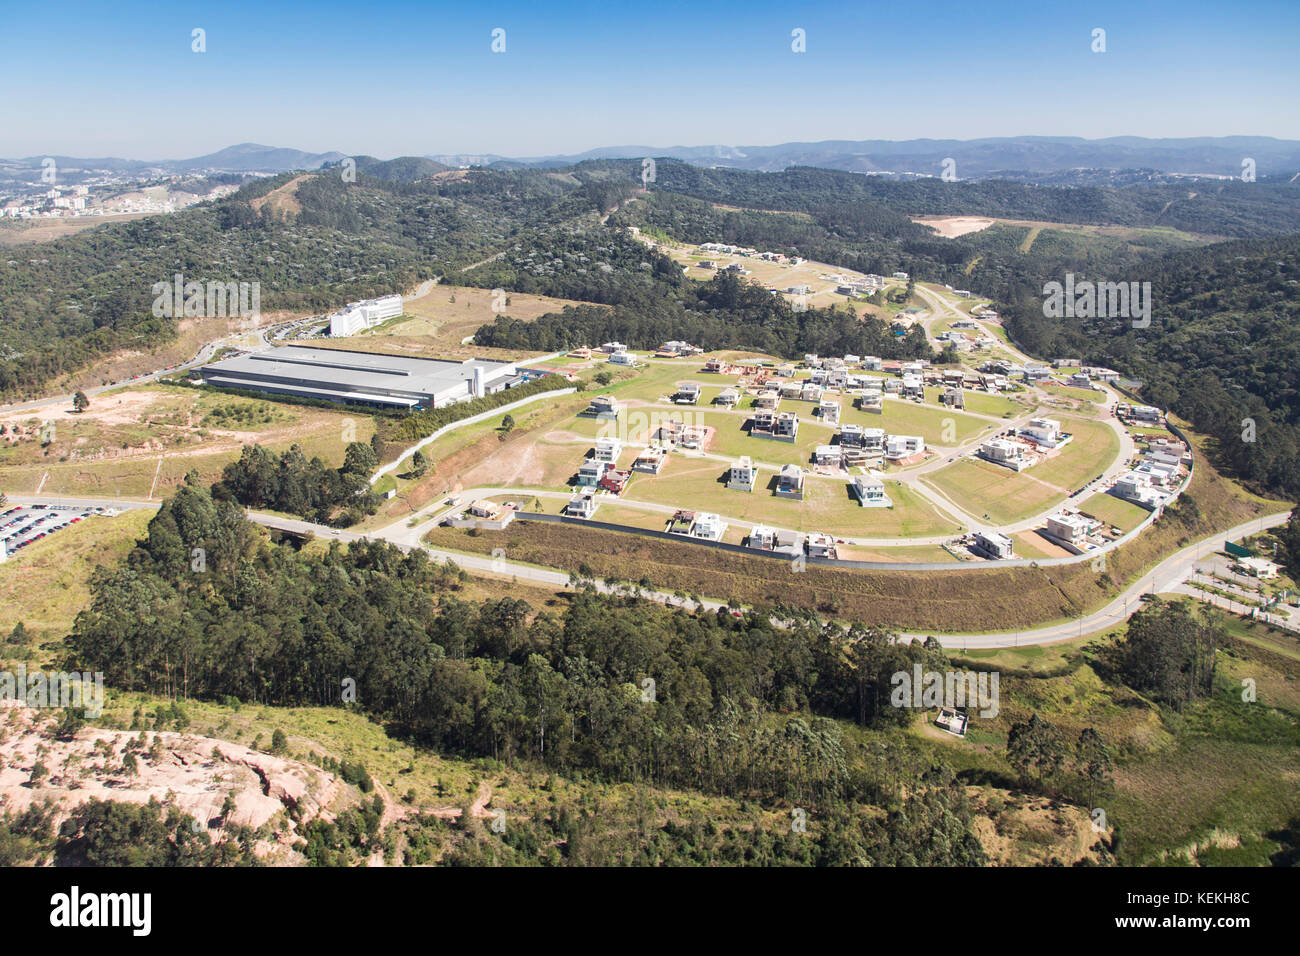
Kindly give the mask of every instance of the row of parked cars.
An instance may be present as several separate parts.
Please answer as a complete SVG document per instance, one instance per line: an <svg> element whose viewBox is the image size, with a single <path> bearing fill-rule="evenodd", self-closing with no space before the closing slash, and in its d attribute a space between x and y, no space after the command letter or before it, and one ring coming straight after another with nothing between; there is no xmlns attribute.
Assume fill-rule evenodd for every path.
<svg viewBox="0 0 1300 956"><path fill-rule="evenodd" d="M17 505L0 514L0 541L6 554L11 554L30 544L72 524L77 523L92 514L102 512L103 508L69 507L50 505L37 505L27 506Z"/></svg>

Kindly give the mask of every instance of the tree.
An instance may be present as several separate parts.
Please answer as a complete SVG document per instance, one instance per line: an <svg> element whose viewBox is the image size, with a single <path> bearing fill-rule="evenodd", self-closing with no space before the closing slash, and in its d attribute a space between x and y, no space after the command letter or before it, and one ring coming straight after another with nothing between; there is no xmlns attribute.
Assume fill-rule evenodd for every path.
<svg viewBox="0 0 1300 956"><path fill-rule="evenodd" d="M271 753L279 755L287 752L288 746L287 736L282 729L276 728L272 735L271 743L270 747Z"/></svg>
<svg viewBox="0 0 1300 956"><path fill-rule="evenodd" d="M612 381L612 374L607 371L603 370L595 374L594 379L599 385L604 386L609 385Z"/></svg>
<svg viewBox="0 0 1300 956"><path fill-rule="evenodd" d="M73 405L75 410L79 413L84 412L89 406L89 399L83 391L77 391L73 398Z"/></svg>
<svg viewBox="0 0 1300 956"><path fill-rule="evenodd" d="M1007 762L1017 771L1023 786L1032 783L1046 784L1058 775L1064 762L1065 755L1060 736L1055 727L1034 713L1028 722L1014 724L1009 732L1007 746Z"/></svg>
<svg viewBox="0 0 1300 956"><path fill-rule="evenodd" d="M344 462L340 470L343 474L354 475L362 475L368 478L378 466L378 459L376 453L369 444L360 442L350 442L345 451Z"/></svg>
<svg viewBox="0 0 1300 956"><path fill-rule="evenodd" d="M1128 624L1124 640L1115 648L1120 677L1132 687L1180 711L1188 701L1210 694L1213 685L1217 649L1224 639L1222 628L1204 613L1193 614L1185 604L1154 600L1132 616Z"/></svg>
<svg viewBox="0 0 1300 956"><path fill-rule="evenodd" d="M1104 787L1111 782L1112 757L1100 734L1093 728L1085 728L1081 733L1076 746L1076 765L1079 772L1088 782L1088 808L1093 808L1093 799L1096 789Z"/></svg>
<svg viewBox="0 0 1300 956"><path fill-rule="evenodd" d="M512 415L507 414L502 418L501 427L504 432L508 433L514 429L516 423Z"/></svg>

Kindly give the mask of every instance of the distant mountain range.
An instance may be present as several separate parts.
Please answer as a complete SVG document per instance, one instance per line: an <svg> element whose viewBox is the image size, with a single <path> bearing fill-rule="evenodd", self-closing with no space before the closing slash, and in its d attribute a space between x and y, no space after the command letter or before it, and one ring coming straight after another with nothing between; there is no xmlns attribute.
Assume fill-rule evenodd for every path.
<svg viewBox="0 0 1300 956"><path fill-rule="evenodd" d="M443 154L382 160L366 156L353 157L362 171L385 178L409 180L450 168L474 165L502 168L566 166L589 160L669 156L697 166L720 166L759 171L777 171L793 166L810 166L887 176L939 176L950 159L959 179L1003 178L1050 183L1089 183L1107 179L1131 181L1136 173L1240 177L1245 159L1254 160L1257 176L1292 176L1300 171L1300 142L1259 136L1208 137L1175 139L1122 137L1094 140L1071 137L1030 136L968 140L843 140L763 146L608 146L576 154L514 158L493 154ZM245 143L192 159L146 161L109 158L53 157L61 169L105 170L126 173L277 173L297 169L312 170L348 158L341 152L316 153ZM44 156L0 161L10 176L22 170L39 170Z"/></svg>

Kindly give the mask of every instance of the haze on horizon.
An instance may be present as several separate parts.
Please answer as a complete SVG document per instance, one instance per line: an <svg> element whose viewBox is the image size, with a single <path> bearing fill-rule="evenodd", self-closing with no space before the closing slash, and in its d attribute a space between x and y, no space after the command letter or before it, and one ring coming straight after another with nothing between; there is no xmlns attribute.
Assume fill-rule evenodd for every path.
<svg viewBox="0 0 1300 956"><path fill-rule="evenodd" d="M511 2L467 10L403 1L369 8L335 1L270 8L240 0L214 8L129 3L106 10L77 0L60 13L88 42L67 58L42 43L49 16L30 6L9 11L6 31L16 39L0 63L0 82L11 94L0 103L0 154L171 159L198 156L243 142L378 156L479 153L533 158L611 146L769 145L830 140L972 139L1003 136L1174 137L1257 135L1300 140L1300 113L1292 99L1300 78L1293 42L1300 33L1300 5L1284 0L1244 0L1226 17L1221 5L1197 0L1159 0L1143 5L1105 0L1084 10L1043 10L1028 0L1000 0L980 5L943 0L887 17L857 2L827 2L800 8L767 0L699 6L679 0L625 8L579 1L559 15L533 4ZM791 31L806 31L806 53L793 53ZM1106 53L1092 52L1094 28L1106 30ZM505 53L492 53L492 30L505 29ZM206 52L191 51L194 28L205 30Z"/></svg>

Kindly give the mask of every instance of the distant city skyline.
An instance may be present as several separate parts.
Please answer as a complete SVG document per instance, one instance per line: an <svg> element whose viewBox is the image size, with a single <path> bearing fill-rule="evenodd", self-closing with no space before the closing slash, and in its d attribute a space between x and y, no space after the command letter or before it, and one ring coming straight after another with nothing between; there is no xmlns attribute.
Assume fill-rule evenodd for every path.
<svg viewBox="0 0 1300 956"><path fill-rule="evenodd" d="M50 14L30 5L6 12L8 47L0 66L0 156L60 155L158 160L198 156L245 142L354 155L496 154L517 157L571 154L608 146L769 145L839 139L968 139L1032 135L1095 138L1257 135L1300 140L1300 112L1293 100L1300 78L1294 43L1300 32L1300 5L1288 0L1244 0L1229 9L1200 0L1100 1L1084 9L1011 0L979 4L940 0L883 15L861 2L694 4L677 0L625 7L585 2L554 8L517 2L440 8L426 3L261 5L237 0L211 9L136 2L105 8L77 1L60 6L61 25L82 42L49 46ZM492 53L494 29L504 29L504 53ZM1095 29L1105 30L1105 53L1093 52ZM806 52L792 52L795 29L804 31ZM202 29L205 53L192 52L194 29Z"/></svg>

